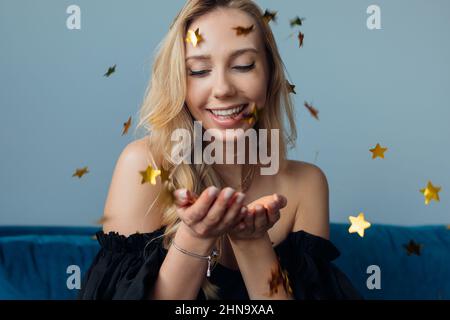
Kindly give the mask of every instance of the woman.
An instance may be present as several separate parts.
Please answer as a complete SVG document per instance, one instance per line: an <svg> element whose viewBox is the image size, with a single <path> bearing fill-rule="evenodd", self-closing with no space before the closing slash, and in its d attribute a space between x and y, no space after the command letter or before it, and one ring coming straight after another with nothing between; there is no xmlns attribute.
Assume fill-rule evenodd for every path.
<svg viewBox="0 0 450 320"><path fill-rule="evenodd" d="M328 187L326 177L318 167L310 164L286 159L287 144L293 146L296 136L293 109L281 60L272 32L260 9L250 0L195 0L187 2L174 21L155 58L151 80L141 111L138 127L145 127L149 133L145 138L132 142L124 149L117 162L106 203L103 231L96 233L101 249L85 277L80 295L80 299L327 299L360 298L347 279L331 262L340 254L329 240ZM203 132L218 132L217 141L224 146L237 145L243 138L243 134L259 128L281 133L269 137L270 154L279 156L279 165L273 174L262 174L263 163L259 157L256 163L249 160L256 153L251 144L245 145L245 161L229 163L175 163L174 156L173 132L180 128L194 136L194 122L201 123ZM162 172L155 184L143 183L145 174L138 175L149 166ZM241 129L235 137L226 135L228 129ZM257 151L265 147L258 136ZM204 151L212 142L206 142L201 144ZM234 153L230 159L238 159ZM287 119L288 131L283 118Z"/></svg>

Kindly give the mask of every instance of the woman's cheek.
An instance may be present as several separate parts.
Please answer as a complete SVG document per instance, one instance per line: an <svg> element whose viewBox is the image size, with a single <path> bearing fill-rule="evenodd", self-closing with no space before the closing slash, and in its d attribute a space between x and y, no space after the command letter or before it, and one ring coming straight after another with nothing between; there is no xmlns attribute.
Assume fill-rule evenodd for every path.
<svg viewBox="0 0 450 320"><path fill-rule="evenodd" d="M204 84L200 83L201 82L190 81L189 83L188 81L187 94L186 101L191 111L191 113L196 114L201 111L201 110L204 106L202 105L203 101L207 101L207 96L206 98L205 93Z"/></svg>
<svg viewBox="0 0 450 320"><path fill-rule="evenodd" d="M241 82L240 88L242 92L245 92L246 97L257 103L258 106L262 106L265 104L266 92L266 86L265 81L264 81L260 78L256 77L253 77Z"/></svg>

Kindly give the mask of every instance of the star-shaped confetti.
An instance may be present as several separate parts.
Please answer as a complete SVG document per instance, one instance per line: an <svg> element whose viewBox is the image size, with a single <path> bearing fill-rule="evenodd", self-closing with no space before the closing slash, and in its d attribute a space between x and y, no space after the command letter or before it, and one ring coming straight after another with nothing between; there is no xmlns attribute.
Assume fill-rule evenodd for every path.
<svg viewBox="0 0 450 320"><path fill-rule="evenodd" d="M304 104L304 105L308 110L313 117L318 120L319 120L318 113L320 112L310 104L309 103L305 101Z"/></svg>
<svg viewBox="0 0 450 320"><path fill-rule="evenodd" d="M286 81L287 89L288 87L288 92L291 93L296 94L295 88L296 86L290 83L288 82L290 81Z"/></svg>
<svg viewBox="0 0 450 320"><path fill-rule="evenodd" d="M353 233L357 232L358 233L360 237L364 237L364 230L370 227L372 225L367 221L365 220L364 213L361 212L357 217L352 216L348 216L351 223L351 225L349 229L349 233Z"/></svg>
<svg viewBox="0 0 450 320"><path fill-rule="evenodd" d="M85 174L89 172L87 166L86 166L82 168L77 168L75 172L72 176L73 177L78 176L78 178L80 178Z"/></svg>
<svg viewBox="0 0 450 320"><path fill-rule="evenodd" d="M381 147L379 143L377 143L377 144L374 148L370 149L370 152L372 152L372 159L374 159L378 157L383 158L384 158L384 152L389 148L385 147Z"/></svg>
<svg viewBox="0 0 450 320"><path fill-rule="evenodd" d="M243 115L243 118L247 120L249 124L256 123L259 119L259 117L261 112L262 111L257 108L255 103L254 102L251 110L250 113L247 113Z"/></svg>
<svg viewBox="0 0 450 320"><path fill-rule="evenodd" d="M191 30L191 29L187 31L187 35L186 39L185 39L187 43L191 43L194 47L197 47L198 44L204 40L199 32L199 28L198 27L195 31Z"/></svg>
<svg viewBox="0 0 450 320"><path fill-rule="evenodd" d="M290 20L290 25L291 27L295 27L296 25L301 26L302 26L302 22L307 18L299 18L298 16L295 18Z"/></svg>
<svg viewBox="0 0 450 320"><path fill-rule="evenodd" d="M108 68L107 72L103 75L106 77L108 77L115 72L116 67L116 63L114 66Z"/></svg>
<svg viewBox="0 0 450 320"><path fill-rule="evenodd" d="M413 254L420 256L421 254L421 250L423 246L423 244L416 243L414 240L410 240L408 244L404 244L403 246L406 250L408 255L409 256Z"/></svg>
<svg viewBox="0 0 450 320"><path fill-rule="evenodd" d="M304 38L304 34L303 33L299 31L298 36L297 35L299 43L299 47L302 47L303 45Z"/></svg>
<svg viewBox="0 0 450 320"><path fill-rule="evenodd" d="M126 120L128 121L124 123L123 126L122 136L127 133L131 124L131 115L128 120Z"/></svg>
<svg viewBox="0 0 450 320"><path fill-rule="evenodd" d="M262 17L265 22L268 23L271 21L272 21L276 22L276 18L277 12L275 11L271 11L267 9L266 9Z"/></svg>
<svg viewBox="0 0 450 320"><path fill-rule="evenodd" d="M246 35L253 31L254 29L254 25L250 25L252 26L246 27L239 26L232 29L235 30L236 30L236 35L238 36L242 35Z"/></svg>
<svg viewBox="0 0 450 320"><path fill-rule="evenodd" d="M160 175L161 175L161 171L157 169L153 169L153 167L149 165L144 171L140 171L142 178L141 184L148 182L155 186L156 183L156 177Z"/></svg>
<svg viewBox="0 0 450 320"><path fill-rule="evenodd" d="M269 281L268 282L270 291L269 296L271 296L276 293L278 293L278 288L280 285L284 288L285 292L291 295L293 293L292 289L290 285L288 274L286 270L282 269L279 260L279 256L278 258L278 262L276 267L271 270L271 277Z"/></svg>
<svg viewBox="0 0 450 320"><path fill-rule="evenodd" d="M439 197L439 193L442 187L434 186L431 181L428 181L426 188L420 190L421 194L422 192L425 198L425 204L428 205L432 199L438 202L440 201Z"/></svg>

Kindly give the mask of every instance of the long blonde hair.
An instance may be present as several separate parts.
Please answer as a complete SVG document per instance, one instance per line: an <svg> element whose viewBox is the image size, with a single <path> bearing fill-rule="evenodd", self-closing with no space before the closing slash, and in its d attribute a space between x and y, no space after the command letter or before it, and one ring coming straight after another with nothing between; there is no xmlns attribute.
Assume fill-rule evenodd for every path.
<svg viewBox="0 0 450 320"><path fill-rule="evenodd" d="M185 188L199 194L207 187L213 185L219 188L224 187L220 177L213 167L202 164L175 164L171 158L171 135L174 130L180 128L187 129L194 136L194 120L185 103L187 89L186 80L185 51L185 38L189 25L197 18L219 7L239 9L253 17L262 35L269 67L269 80L267 91L266 105L255 127L263 129L280 129L280 143L279 147L280 165L286 160L286 146L293 147L297 136L293 111L293 105L288 91L284 65L282 61L273 35L268 23L263 21L261 9L251 0L188 0L173 21L167 34L159 46L153 63L151 79L145 93L144 99L139 114L139 121L135 129L144 128L149 147L148 151L155 165L170 172L170 178L166 185L165 192L170 193L179 188ZM163 245L168 248L180 222L176 209L169 196L162 196L157 198L163 218L162 224L165 228ZM207 299L218 299L217 292L218 288L206 279L201 286ZM287 119L289 130L285 129L283 114Z"/></svg>

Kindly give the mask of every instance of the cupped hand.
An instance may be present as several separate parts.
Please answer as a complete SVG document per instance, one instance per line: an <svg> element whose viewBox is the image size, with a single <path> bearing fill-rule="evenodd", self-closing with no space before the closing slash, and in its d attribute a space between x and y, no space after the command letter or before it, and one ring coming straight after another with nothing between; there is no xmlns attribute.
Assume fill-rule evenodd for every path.
<svg viewBox="0 0 450 320"><path fill-rule="evenodd" d="M274 194L269 196L265 196L252 202L247 205L248 211L246 215L228 234L231 240L256 239L262 237L280 218L280 209L284 208L287 204L287 199L283 196L278 194Z"/></svg>
<svg viewBox="0 0 450 320"><path fill-rule="evenodd" d="M246 212L246 208L242 206L245 194L228 187L221 190L213 186L206 188L198 197L195 193L185 189L179 189L174 192L176 206L178 215L184 224L188 226L187 230L195 237L200 238L216 238L223 234L225 234L245 217Z"/></svg>

